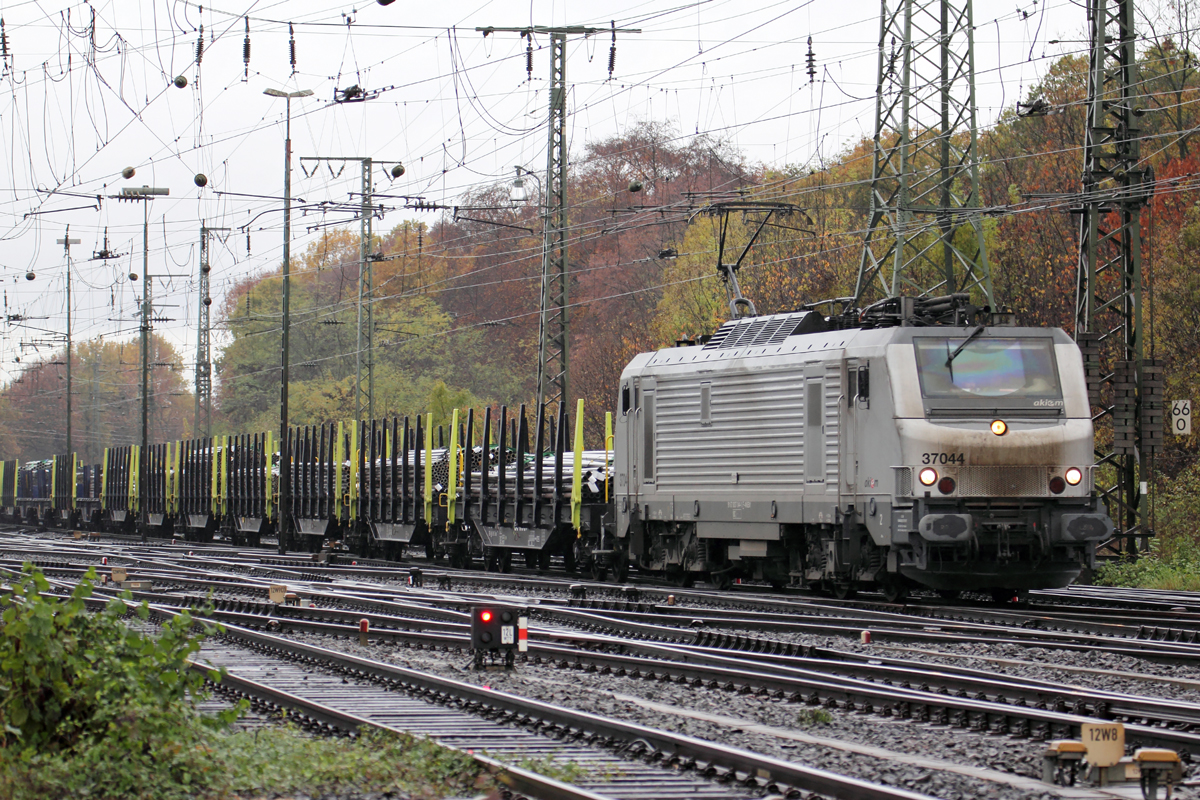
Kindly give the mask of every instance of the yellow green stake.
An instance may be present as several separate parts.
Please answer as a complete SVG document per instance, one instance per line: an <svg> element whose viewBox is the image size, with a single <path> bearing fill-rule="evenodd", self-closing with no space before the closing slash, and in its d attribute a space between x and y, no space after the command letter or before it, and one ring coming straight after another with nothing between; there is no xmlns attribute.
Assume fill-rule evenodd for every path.
<svg viewBox="0 0 1200 800"><path fill-rule="evenodd" d="M605 455L605 502L609 502L609 483L607 476L611 471L609 461L610 453L613 449L614 440L613 427L613 417L612 412L605 412L605 439L604 443Z"/></svg>
<svg viewBox="0 0 1200 800"><path fill-rule="evenodd" d="M432 525L433 494L432 471L432 413L428 413L426 417L425 440L424 482L425 520L428 525Z"/></svg>
<svg viewBox="0 0 1200 800"><path fill-rule="evenodd" d="M582 490L581 486L582 470L584 399L578 399L577 408L574 443L573 482L571 501L572 524L578 535L581 527L581 520Z"/></svg>
<svg viewBox="0 0 1200 800"><path fill-rule="evenodd" d="M446 490L447 504L447 524L454 524L456 517L456 506L458 483L458 461L459 457L458 446L459 410L455 409L452 416L450 443L448 454L448 478Z"/></svg>

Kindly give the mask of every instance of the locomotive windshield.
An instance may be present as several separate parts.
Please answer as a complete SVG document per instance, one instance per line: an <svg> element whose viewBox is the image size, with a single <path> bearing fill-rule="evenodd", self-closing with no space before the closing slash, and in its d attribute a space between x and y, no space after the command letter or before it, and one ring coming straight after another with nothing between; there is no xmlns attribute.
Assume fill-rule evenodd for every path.
<svg viewBox="0 0 1200 800"><path fill-rule="evenodd" d="M914 342L922 395L927 398L962 399L985 398L1040 399L1062 397L1053 350L1053 340L1049 338L972 338L961 336L957 338L933 337L916 337Z"/></svg>

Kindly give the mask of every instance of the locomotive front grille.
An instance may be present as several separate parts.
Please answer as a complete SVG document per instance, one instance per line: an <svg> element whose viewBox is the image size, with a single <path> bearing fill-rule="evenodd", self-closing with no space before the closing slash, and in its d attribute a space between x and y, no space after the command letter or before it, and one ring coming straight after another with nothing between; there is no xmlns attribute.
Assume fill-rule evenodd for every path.
<svg viewBox="0 0 1200 800"><path fill-rule="evenodd" d="M954 496L963 498L982 497L1052 497L1049 487L1050 470L1044 466L965 466L943 471L953 476L957 484ZM914 488L914 467L897 468L897 496L911 496ZM916 487L923 491L925 487Z"/></svg>
<svg viewBox="0 0 1200 800"><path fill-rule="evenodd" d="M1009 497L1024 496L1042 497L1050 495L1048 484L1049 479L1047 470L1043 467L1013 466L981 467L962 467L958 471L958 495L966 497Z"/></svg>

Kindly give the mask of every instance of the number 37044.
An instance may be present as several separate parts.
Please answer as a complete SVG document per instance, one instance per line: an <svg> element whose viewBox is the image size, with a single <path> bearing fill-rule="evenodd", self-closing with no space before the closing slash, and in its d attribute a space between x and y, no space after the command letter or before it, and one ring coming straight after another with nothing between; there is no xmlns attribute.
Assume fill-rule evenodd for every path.
<svg viewBox="0 0 1200 800"><path fill-rule="evenodd" d="M931 452L922 453L922 458L921 463L925 465L965 465L965 454L961 453Z"/></svg>

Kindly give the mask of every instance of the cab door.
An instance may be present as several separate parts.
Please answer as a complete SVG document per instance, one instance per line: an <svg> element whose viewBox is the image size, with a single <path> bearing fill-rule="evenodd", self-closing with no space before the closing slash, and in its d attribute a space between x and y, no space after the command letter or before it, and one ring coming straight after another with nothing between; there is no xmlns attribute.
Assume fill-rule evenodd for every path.
<svg viewBox="0 0 1200 800"><path fill-rule="evenodd" d="M844 427L841 452L841 470L844 480L841 490L842 494L856 495L858 490L858 466L860 439L860 415L858 407L858 383L860 362L856 359L847 359L845 363L845 379L843 384L845 388L840 405L845 409L843 421Z"/></svg>

